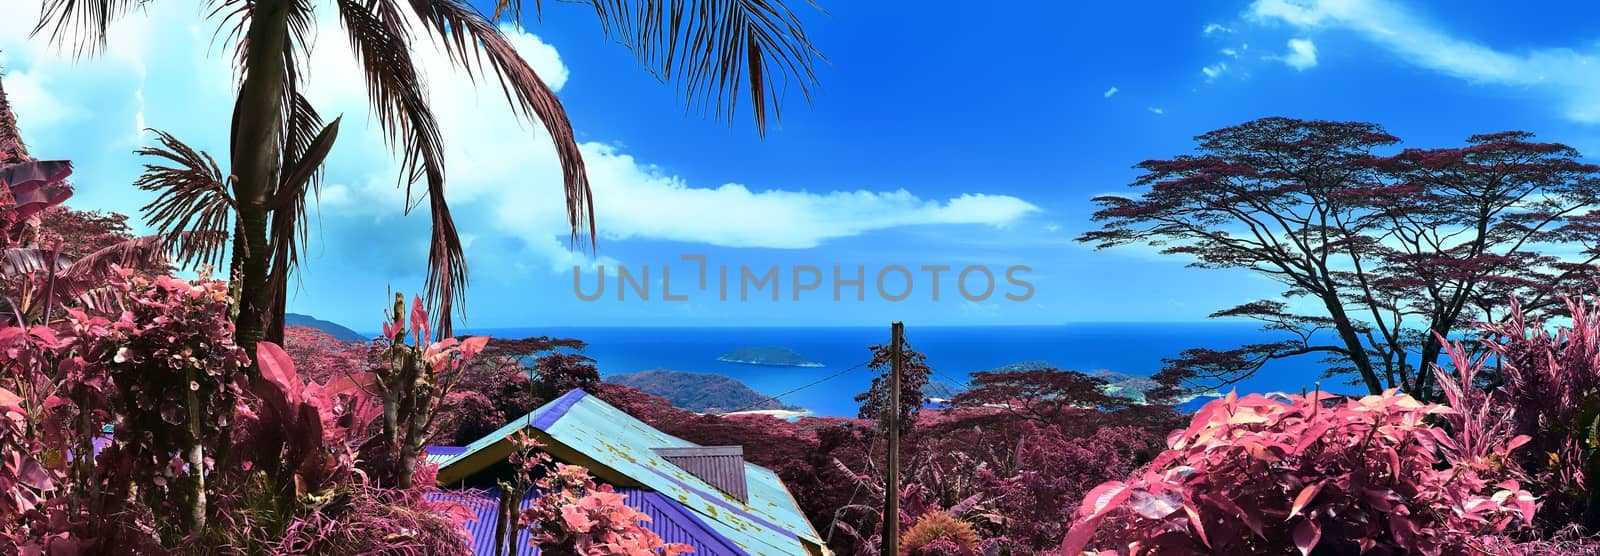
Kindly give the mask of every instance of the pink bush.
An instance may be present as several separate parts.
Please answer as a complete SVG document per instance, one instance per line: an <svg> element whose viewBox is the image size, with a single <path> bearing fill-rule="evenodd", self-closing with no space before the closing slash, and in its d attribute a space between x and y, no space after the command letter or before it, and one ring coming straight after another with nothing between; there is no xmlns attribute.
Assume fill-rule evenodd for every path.
<svg viewBox="0 0 1600 556"><path fill-rule="evenodd" d="M33 511L42 501L41 493L55 489L55 482L50 474L35 458L24 435L28 420L21 404L22 399L11 391L0 388L0 521L0 551L9 554L19 553L21 547L28 543L28 533L20 527L25 514Z"/></svg>
<svg viewBox="0 0 1600 556"><path fill-rule="evenodd" d="M1516 473L1493 464L1493 459L1504 461L1525 438L1483 437L1481 452L1495 458L1440 461L1442 443L1465 444L1459 436L1425 424L1425 419L1455 415L1450 407L1426 404L1393 392L1338 402L1326 394L1275 397L1230 395L1203 406L1186 429L1174 432L1168 439L1168 449L1128 481L1104 482L1086 495L1076 521L1062 543L1063 552L1074 555L1087 547L1124 553L1179 552L1231 553L1360 553L1372 551L1427 554L1458 553L1472 536L1501 533L1529 522L1535 510L1534 497L1511 478Z"/></svg>
<svg viewBox="0 0 1600 556"><path fill-rule="evenodd" d="M540 548L540 553L552 556L671 556L692 552L692 548L683 544L667 543L641 523L651 521L649 516L625 504L625 495L613 491L610 485L597 485L583 467L555 463L536 484L544 493L521 513L520 525L531 530L531 541Z"/></svg>
<svg viewBox="0 0 1600 556"><path fill-rule="evenodd" d="M1593 304L1571 298L1565 300L1571 325L1552 327L1526 319L1519 303L1513 302L1510 317L1503 323L1481 327L1487 338L1482 344L1499 360L1499 384L1494 399L1499 411L1513 413L1516 433L1532 437L1529 448L1520 455L1519 461L1545 499L1546 509L1539 520L1546 530L1556 530L1570 523L1585 523L1591 533L1600 528L1600 478L1590 471L1600 468L1600 454L1593 439L1600 416L1600 313Z"/></svg>

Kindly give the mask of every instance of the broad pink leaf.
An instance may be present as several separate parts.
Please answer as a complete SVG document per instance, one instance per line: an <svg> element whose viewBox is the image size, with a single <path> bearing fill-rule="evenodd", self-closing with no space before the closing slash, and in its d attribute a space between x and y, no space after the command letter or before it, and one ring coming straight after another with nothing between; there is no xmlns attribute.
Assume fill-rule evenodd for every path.
<svg viewBox="0 0 1600 556"><path fill-rule="evenodd" d="M420 296L414 296L413 306L410 317L412 321L411 324L411 331L413 335L417 335L419 345L425 345L431 342L431 331L427 312Z"/></svg>
<svg viewBox="0 0 1600 556"><path fill-rule="evenodd" d="M261 370L262 377L279 387L283 391L286 398L292 405L302 402L301 391L304 387L297 374L292 359L281 347L274 343L268 342L260 342L257 347L257 363Z"/></svg>
<svg viewBox="0 0 1600 556"><path fill-rule="evenodd" d="M22 398L6 388L0 388L0 407L18 406L22 403Z"/></svg>
<svg viewBox="0 0 1600 556"><path fill-rule="evenodd" d="M1317 483L1303 488L1294 501L1288 518L1292 518L1299 514L1315 497L1323 486L1322 482Z"/></svg>
<svg viewBox="0 0 1600 556"><path fill-rule="evenodd" d="M1321 535L1320 525L1316 522L1308 519L1296 525L1293 531L1293 538L1296 546L1304 556L1308 556L1319 542Z"/></svg>
<svg viewBox="0 0 1600 556"><path fill-rule="evenodd" d="M323 390L323 394L330 397L348 393L359 393L371 391L376 387L376 375L366 372L360 372L338 377L331 381Z"/></svg>
<svg viewBox="0 0 1600 556"><path fill-rule="evenodd" d="M466 339L462 341L460 349L463 357L470 358L481 352L490 338L486 336L474 336Z"/></svg>
<svg viewBox="0 0 1600 556"><path fill-rule="evenodd" d="M1505 451L1508 453L1525 444L1532 440L1528 435L1518 435L1509 441L1506 446Z"/></svg>
<svg viewBox="0 0 1600 556"><path fill-rule="evenodd" d="M1109 481L1096 487L1086 494L1084 500L1079 509L1079 513L1087 519L1097 518L1108 512L1132 494L1127 484L1120 481Z"/></svg>
<svg viewBox="0 0 1600 556"><path fill-rule="evenodd" d="M1080 520L1071 527L1059 547L1061 554L1069 556L1080 555L1093 537L1101 517L1096 518Z"/></svg>
<svg viewBox="0 0 1600 556"><path fill-rule="evenodd" d="M28 458L24 459L21 468L18 473L18 480L23 484L42 491L54 491L55 485L46 469L29 456Z"/></svg>

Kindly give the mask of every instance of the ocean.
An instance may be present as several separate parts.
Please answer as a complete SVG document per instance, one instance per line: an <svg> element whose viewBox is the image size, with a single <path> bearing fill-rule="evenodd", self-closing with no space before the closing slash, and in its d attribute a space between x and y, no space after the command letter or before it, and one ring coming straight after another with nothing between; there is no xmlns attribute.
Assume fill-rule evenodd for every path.
<svg viewBox="0 0 1600 556"><path fill-rule="evenodd" d="M516 338L542 335L579 338L590 345L583 353L597 360L602 376L656 369L721 374L737 379L757 391L824 416L854 416L858 408L852 397L868 388L874 372L863 365L870 357L869 345L889 342L889 326L876 327L746 327L740 328L594 327L513 328L465 330L460 333ZM1058 368L1087 371L1103 369L1146 377L1160 369L1162 359L1176 356L1184 349L1196 347L1226 348L1278 339L1247 323L1080 323L1056 326L920 327L907 323L905 337L912 347L926 355L936 381L961 385L971 373L1026 361L1045 361ZM1236 386L1239 392L1299 392L1319 382L1322 366L1315 355L1273 362L1252 378ZM790 348L823 367L782 367L719 362L717 357L733 349L754 346L781 346ZM1360 394L1365 389L1341 383L1345 379L1320 380L1323 391Z"/></svg>

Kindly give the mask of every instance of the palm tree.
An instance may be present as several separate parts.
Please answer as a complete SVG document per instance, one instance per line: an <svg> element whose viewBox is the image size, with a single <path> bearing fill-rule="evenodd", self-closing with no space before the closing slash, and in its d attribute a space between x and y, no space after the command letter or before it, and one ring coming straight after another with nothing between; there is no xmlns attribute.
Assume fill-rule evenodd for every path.
<svg viewBox="0 0 1600 556"><path fill-rule="evenodd" d="M144 212L161 232L233 230L230 268L238 301L237 342L250 353L261 339L281 340L287 280L303 244L306 193L316 191L321 165L336 137L339 119L325 123L302 93L307 39L314 25L311 0L205 0L233 28L227 36L236 46L241 81L231 126L231 173L225 175L210 157L161 132L160 145L140 152L172 161L176 166L148 166L138 185L162 193ZM485 14L462 0L331 0L365 77L371 108L400 157L409 206L419 183L433 222L425 290L442 336L451 335L451 306L461 300L468 275L462 247L446 201L442 139L411 49L416 26L443 46L450 61L476 79L475 72L492 72L517 113L540 121L554 142L561 164L572 243L595 247L592 197L579 147L559 99L494 25L505 16L520 21L521 0L496 0L494 14ZM764 134L769 110L776 118L780 91L768 86L774 76L796 82L807 101L816 82L812 63L822 58L807 38L798 17L778 0L585 0L596 12L603 34L632 50L640 64L663 80L677 82L689 104L732 118L744 89L759 133ZM133 6L151 0L46 0L35 33L48 30L53 40L73 43L81 54L104 48L108 26Z"/></svg>

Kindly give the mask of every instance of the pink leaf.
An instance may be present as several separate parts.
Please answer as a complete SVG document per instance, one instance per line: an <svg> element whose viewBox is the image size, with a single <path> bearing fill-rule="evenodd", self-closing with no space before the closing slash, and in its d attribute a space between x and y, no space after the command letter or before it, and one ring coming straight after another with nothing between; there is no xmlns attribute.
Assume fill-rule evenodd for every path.
<svg viewBox="0 0 1600 556"><path fill-rule="evenodd" d="M1079 509L1079 513L1088 518L1095 518L1105 514L1128 497L1131 493L1127 484L1120 481L1109 481L1096 487L1088 493Z"/></svg>
<svg viewBox="0 0 1600 556"><path fill-rule="evenodd" d="M1118 481L1111 481L1099 485L1088 493L1079 509L1079 513L1085 516L1070 529L1060 546L1062 553L1068 555L1081 553L1094 534L1098 523L1106 514L1129 496L1132 492L1125 483Z"/></svg>
<svg viewBox="0 0 1600 556"><path fill-rule="evenodd" d="M283 389L290 402L298 404L301 400L300 396L303 385L298 376L293 362L289 355L277 344L269 342L260 342L257 347L257 361L263 377Z"/></svg>
<svg viewBox="0 0 1600 556"><path fill-rule="evenodd" d="M413 308L411 312L411 331L413 335L418 335L418 345L425 345L431 342L431 332L428 319L428 315L420 296L414 296Z"/></svg>
<svg viewBox="0 0 1600 556"><path fill-rule="evenodd" d="M6 388L0 388L0 407L18 406L22 403L22 398Z"/></svg>
<svg viewBox="0 0 1600 556"><path fill-rule="evenodd" d="M481 352L490 338L486 336L475 336L462 341L460 350L464 358L470 358Z"/></svg>
<svg viewBox="0 0 1600 556"><path fill-rule="evenodd" d="M48 472L36 461L30 457L24 460L21 468L18 474L18 480L23 484L38 490L45 491L54 490L54 483L51 479Z"/></svg>
<svg viewBox="0 0 1600 556"><path fill-rule="evenodd" d="M1296 546L1304 556L1308 556L1320 540L1321 533L1319 525L1314 521L1308 520L1302 522L1295 527L1293 531L1293 538Z"/></svg>
<svg viewBox="0 0 1600 556"><path fill-rule="evenodd" d="M330 397L353 392L359 394L370 390L376 387L376 376L367 372L360 372L349 375L338 377L330 381L323 391L323 395Z"/></svg>
<svg viewBox="0 0 1600 556"><path fill-rule="evenodd" d="M1192 504L1186 504L1182 507L1188 516L1191 525L1205 546L1209 548L1211 545L1202 520L1198 512Z"/></svg>
<svg viewBox="0 0 1600 556"><path fill-rule="evenodd" d="M1073 525L1064 538L1059 548L1061 554L1069 556L1081 554L1088 543L1093 537L1100 518L1084 519Z"/></svg>
<svg viewBox="0 0 1600 556"><path fill-rule="evenodd" d="M1294 501L1288 518L1293 518L1313 500L1324 484L1320 482L1306 487L1296 496Z"/></svg>

